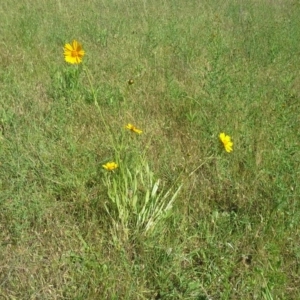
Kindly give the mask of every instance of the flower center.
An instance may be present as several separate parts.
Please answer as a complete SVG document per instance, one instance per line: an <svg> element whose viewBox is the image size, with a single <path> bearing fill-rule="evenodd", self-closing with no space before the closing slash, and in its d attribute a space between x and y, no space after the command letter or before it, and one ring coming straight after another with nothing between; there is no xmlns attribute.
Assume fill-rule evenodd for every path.
<svg viewBox="0 0 300 300"><path fill-rule="evenodd" d="M75 50L74 49L71 53L72 58L73 57L77 57L78 56L78 52Z"/></svg>

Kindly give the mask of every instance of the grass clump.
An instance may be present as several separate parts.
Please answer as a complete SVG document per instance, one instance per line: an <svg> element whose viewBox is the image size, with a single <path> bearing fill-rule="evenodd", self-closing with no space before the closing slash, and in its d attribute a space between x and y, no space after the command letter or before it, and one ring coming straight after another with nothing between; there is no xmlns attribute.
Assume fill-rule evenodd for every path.
<svg viewBox="0 0 300 300"><path fill-rule="evenodd" d="M121 169L117 177L113 178L107 175L104 180L104 184L108 190L108 196L114 207L112 213L108 207L109 205L106 207L108 214L112 217L115 229L117 230L120 226L127 240L131 231L143 232L145 235L154 230L157 224L169 214L173 204L181 187L166 190L161 185L161 180L159 179L155 180L153 172L151 172L148 164L142 161L141 163L137 165L133 171L132 171L127 167Z"/></svg>

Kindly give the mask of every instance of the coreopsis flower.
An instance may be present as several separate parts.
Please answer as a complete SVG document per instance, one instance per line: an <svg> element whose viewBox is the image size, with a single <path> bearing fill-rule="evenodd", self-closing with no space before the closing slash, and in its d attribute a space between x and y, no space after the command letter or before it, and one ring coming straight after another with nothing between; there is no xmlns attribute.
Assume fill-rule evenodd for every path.
<svg viewBox="0 0 300 300"><path fill-rule="evenodd" d="M129 123L124 127L127 129L135 133L139 134L143 133L141 132L143 131L137 128L133 125Z"/></svg>
<svg viewBox="0 0 300 300"><path fill-rule="evenodd" d="M82 58L85 54L85 52L82 48L81 44L79 43L75 40L73 40L72 44L67 43L64 47L64 53L65 61L72 64L78 64L82 62Z"/></svg>
<svg viewBox="0 0 300 300"><path fill-rule="evenodd" d="M115 162L109 162L103 165L101 166L108 171L112 171L116 169L118 166Z"/></svg>
<svg viewBox="0 0 300 300"><path fill-rule="evenodd" d="M233 148L233 142L231 141L231 137L227 135L224 133L220 133L219 137L225 149L225 151L229 153L233 151L232 146Z"/></svg>

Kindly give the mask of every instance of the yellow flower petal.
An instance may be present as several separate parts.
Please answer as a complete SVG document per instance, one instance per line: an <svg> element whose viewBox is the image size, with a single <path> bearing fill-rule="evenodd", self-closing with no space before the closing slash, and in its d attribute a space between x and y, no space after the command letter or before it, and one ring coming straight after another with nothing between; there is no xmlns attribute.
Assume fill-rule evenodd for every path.
<svg viewBox="0 0 300 300"><path fill-rule="evenodd" d="M64 49L65 47L65 51L72 51L73 50L73 46L72 48L71 44L67 43L67 45L66 43Z"/></svg>
<svg viewBox="0 0 300 300"><path fill-rule="evenodd" d="M129 123L124 127L127 129L132 131L133 132L138 133L136 134L141 134L142 132L143 131L137 128L133 125Z"/></svg>
<svg viewBox="0 0 300 300"><path fill-rule="evenodd" d="M78 47L78 42L75 40L73 40L72 45L73 49L77 49Z"/></svg>

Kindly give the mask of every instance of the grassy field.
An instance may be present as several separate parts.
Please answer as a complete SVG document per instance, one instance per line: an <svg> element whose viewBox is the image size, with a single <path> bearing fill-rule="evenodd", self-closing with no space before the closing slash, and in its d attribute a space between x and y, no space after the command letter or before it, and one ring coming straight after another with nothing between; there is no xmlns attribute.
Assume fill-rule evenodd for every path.
<svg viewBox="0 0 300 300"><path fill-rule="evenodd" d="M37 299L134 299L186 299L209 300L238 299L300 299L300 101L300 2L296 0L187 0L142 1L138 0L89 0L85 1L55 0L1 0L0 9L0 241L0 299L18 300ZM71 65L64 61L64 45L75 40L81 43L85 53L81 64ZM227 153L218 137L223 131L233 140L233 152ZM102 167L108 162L116 162L118 167L111 172ZM125 128L129 122L144 132L138 134Z"/></svg>

